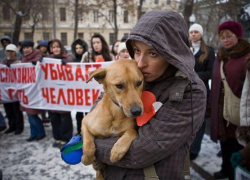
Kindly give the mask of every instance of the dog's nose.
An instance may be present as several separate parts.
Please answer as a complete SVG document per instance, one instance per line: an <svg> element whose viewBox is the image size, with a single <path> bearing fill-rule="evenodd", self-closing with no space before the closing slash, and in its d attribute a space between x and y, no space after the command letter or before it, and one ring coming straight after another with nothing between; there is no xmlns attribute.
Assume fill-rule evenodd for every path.
<svg viewBox="0 0 250 180"><path fill-rule="evenodd" d="M132 107L130 111L133 116L139 116L141 114L142 110L141 108L137 106L138 107Z"/></svg>

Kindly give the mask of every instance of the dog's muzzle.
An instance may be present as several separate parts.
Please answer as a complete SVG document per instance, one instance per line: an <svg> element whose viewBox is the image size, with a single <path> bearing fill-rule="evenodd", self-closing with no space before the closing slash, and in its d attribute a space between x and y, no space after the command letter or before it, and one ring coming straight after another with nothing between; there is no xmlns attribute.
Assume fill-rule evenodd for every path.
<svg viewBox="0 0 250 180"><path fill-rule="evenodd" d="M142 112L142 108L138 106L135 106L130 109L131 114L135 117L140 116Z"/></svg>

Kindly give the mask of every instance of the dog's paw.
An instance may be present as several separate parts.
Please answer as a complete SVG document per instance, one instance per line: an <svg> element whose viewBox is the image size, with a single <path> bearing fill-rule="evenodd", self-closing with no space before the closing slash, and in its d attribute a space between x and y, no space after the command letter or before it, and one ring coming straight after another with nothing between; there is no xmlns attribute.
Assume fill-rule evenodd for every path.
<svg viewBox="0 0 250 180"><path fill-rule="evenodd" d="M84 165L89 165L93 163L95 159L95 156L89 156L83 155L81 159L81 160Z"/></svg>
<svg viewBox="0 0 250 180"><path fill-rule="evenodd" d="M118 161L123 158L124 154L125 156L126 151L117 151L116 148L112 148L111 153L110 160L113 164L114 163Z"/></svg>
<svg viewBox="0 0 250 180"><path fill-rule="evenodd" d="M105 164L99 161L94 161L92 165L93 165L93 168L97 171L105 168Z"/></svg>

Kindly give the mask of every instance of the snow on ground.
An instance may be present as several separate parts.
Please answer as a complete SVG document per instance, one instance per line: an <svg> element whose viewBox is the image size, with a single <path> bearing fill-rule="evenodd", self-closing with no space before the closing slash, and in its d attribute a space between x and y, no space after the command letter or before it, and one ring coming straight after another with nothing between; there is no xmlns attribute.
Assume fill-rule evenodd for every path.
<svg viewBox="0 0 250 180"><path fill-rule="evenodd" d="M25 126L24 131L21 135L7 134L0 133L0 168L3 172L3 180L58 180L77 180L81 179L86 180L91 180L95 179L95 172L91 166L84 166L83 164L71 165L66 164L61 158L59 149L53 148L52 145L53 141L51 125L49 124L45 126L46 133L47 137L40 141L26 142L26 140L30 135L29 125L26 114L25 117ZM191 168L192 180L204 180L200 175ZM76 122L75 118L73 118L74 129L76 132ZM1 112L5 112L4 111L1 105L0 108ZM72 117L75 117L75 113L73 111Z"/></svg>

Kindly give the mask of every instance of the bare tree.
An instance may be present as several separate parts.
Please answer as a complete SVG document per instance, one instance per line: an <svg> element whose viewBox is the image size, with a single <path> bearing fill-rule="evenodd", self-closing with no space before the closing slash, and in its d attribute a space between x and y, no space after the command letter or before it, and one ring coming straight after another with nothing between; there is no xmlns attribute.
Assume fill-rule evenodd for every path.
<svg viewBox="0 0 250 180"><path fill-rule="evenodd" d="M20 33L23 19L23 17L27 16L28 12L29 13L31 6L31 0L19 0L15 1L11 0L1 0L0 2L7 5L7 7L9 7L15 15L14 28L13 26L12 37L12 42L13 44L17 44L19 40Z"/></svg>

